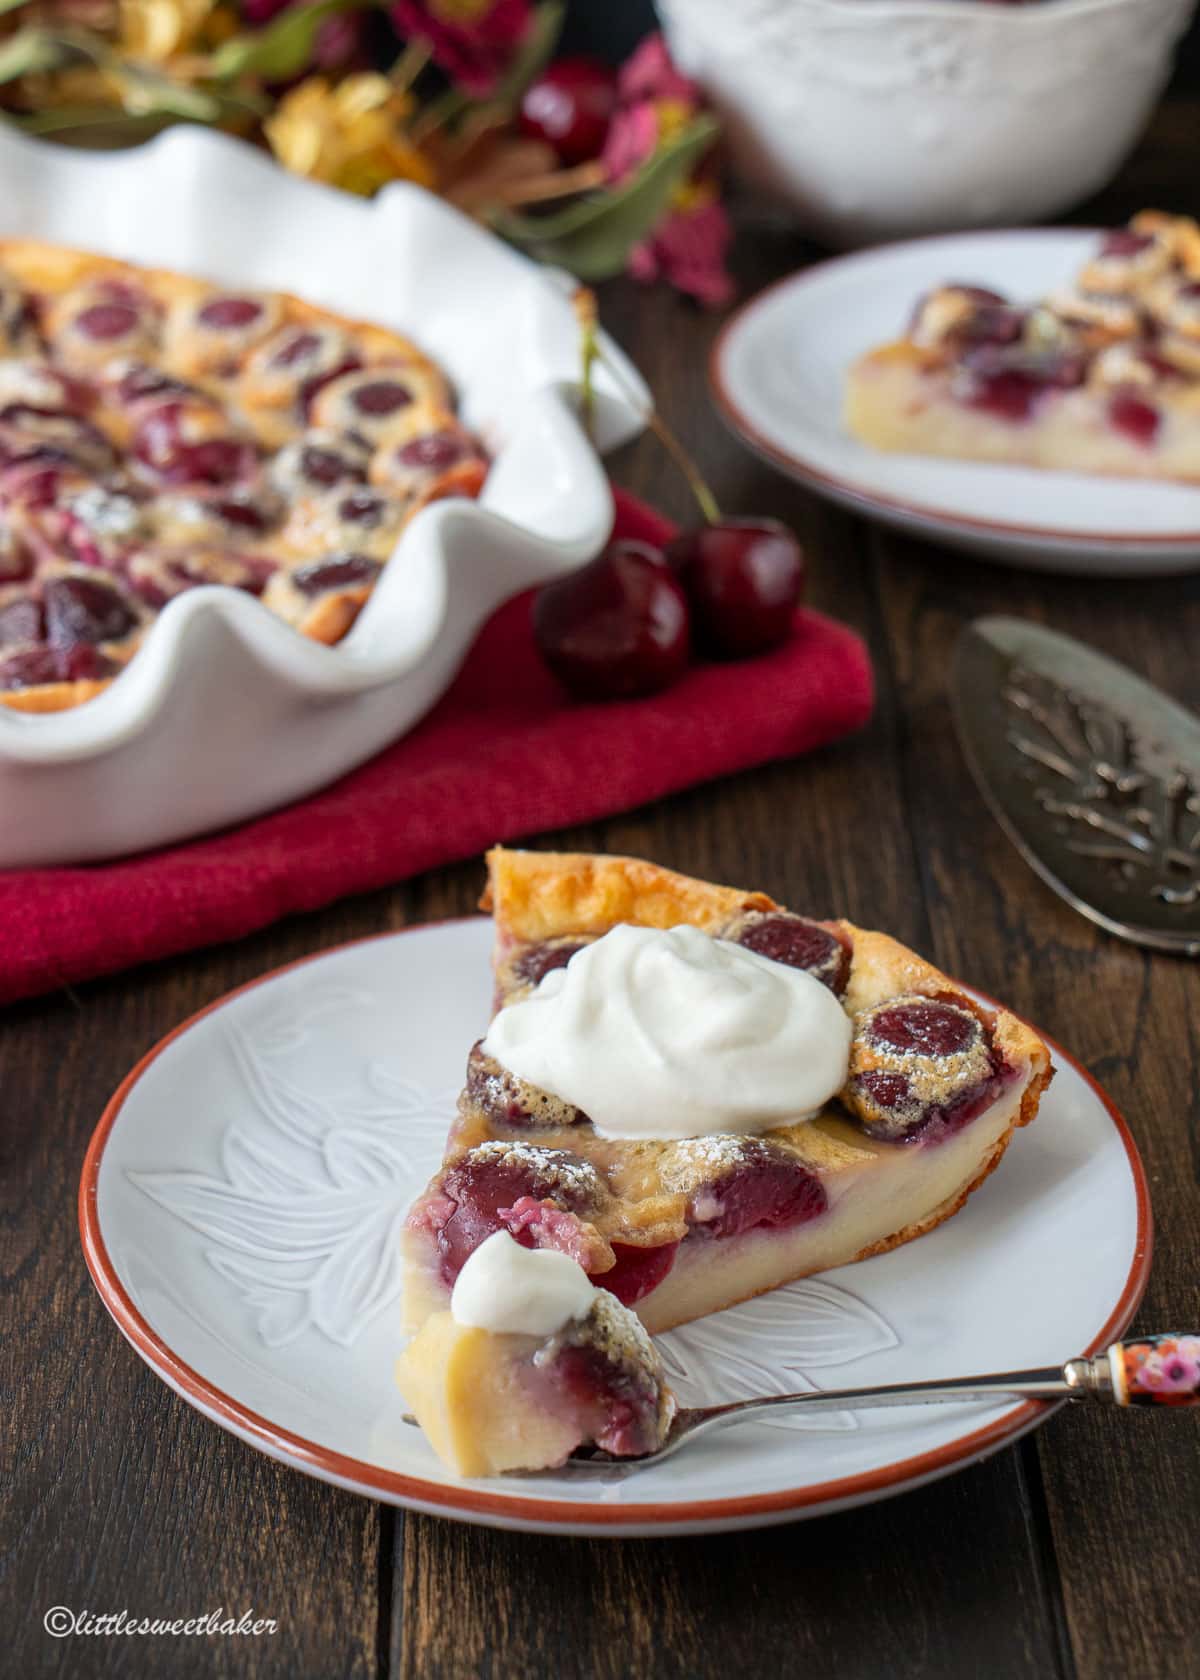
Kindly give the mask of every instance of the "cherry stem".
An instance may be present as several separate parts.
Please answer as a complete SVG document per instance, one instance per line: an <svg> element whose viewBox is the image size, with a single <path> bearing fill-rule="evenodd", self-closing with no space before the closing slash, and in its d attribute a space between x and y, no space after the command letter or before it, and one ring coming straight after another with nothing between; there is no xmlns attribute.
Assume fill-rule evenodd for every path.
<svg viewBox="0 0 1200 1680"><path fill-rule="evenodd" d="M597 325L597 307L595 295L590 288L580 286L572 294L572 304L580 330L581 361L580 414L588 440L594 443L595 398L594 367L600 353Z"/></svg>
<svg viewBox="0 0 1200 1680"><path fill-rule="evenodd" d="M583 366L580 408L587 434L591 439L595 405L593 378L594 366L599 361L643 422L669 454L687 483L706 523L712 525L719 523L722 517L719 505L694 459L652 404L647 406L622 369L606 353L598 335L595 294L588 287L578 287L571 299L581 330Z"/></svg>

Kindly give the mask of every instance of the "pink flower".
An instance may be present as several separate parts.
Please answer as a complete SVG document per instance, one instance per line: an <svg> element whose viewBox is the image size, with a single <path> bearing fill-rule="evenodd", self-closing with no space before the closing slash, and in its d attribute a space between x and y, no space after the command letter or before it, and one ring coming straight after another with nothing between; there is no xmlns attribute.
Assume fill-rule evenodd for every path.
<svg viewBox="0 0 1200 1680"><path fill-rule="evenodd" d="M279 13L293 4L295 0L242 0L241 9L248 23L255 29L267 24Z"/></svg>
<svg viewBox="0 0 1200 1680"><path fill-rule="evenodd" d="M689 207L685 205L671 208L646 240L635 246L630 256L629 271L638 281L651 282L662 279L707 307L721 307L731 300L734 288L724 263L732 232L725 210L714 197Z"/></svg>
<svg viewBox="0 0 1200 1680"><path fill-rule="evenodd" d="M389 12L400 34L409 39L419 38L428 42L435 61L467 92L481 97L491 93L509 65L532 20L531 0L394 0Z"/></svg>
<svg viewBox="0 0 1200 1680"><path fill-rule="evenodd" d="M659 138L659 117L653 101L644 100L635 104L617 109L611 120L600 160L609 183L618 184L629 178L655 151Z"/></svg>
<svg viewBox="0 0 1200 1680"><path fill-rule="evenodd" d="M683 102L695 106L701 103L702 97L699 86L676 69L662 35L658 33L647 36L622 67L617 79L618 97L623 104L645 99L666 99Z"/></svg>

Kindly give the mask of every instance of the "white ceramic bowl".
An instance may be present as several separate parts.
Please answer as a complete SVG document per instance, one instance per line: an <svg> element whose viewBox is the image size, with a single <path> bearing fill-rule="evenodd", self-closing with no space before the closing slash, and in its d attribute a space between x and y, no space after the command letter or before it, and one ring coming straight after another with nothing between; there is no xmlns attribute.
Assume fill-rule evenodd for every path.
<svg viewBox="0 0 1200 1680"><path fill-rule="evenodd" d="M227 285L287 289L333 309L407 330L455 380L465 421L482 434L496 457L480 502L435 503L413 521L353 631L333 649L303 639L252 597L230 589L202 588L170 602L125 673L100 697L71 711L37 717L0 708L0 868L96 860L159 845L254 816L314 790L354 767L414 725L449 684L481 624L506 597L579 565L601 546L612 524L612 498L602 464L575 417L569 396L579 362L577 328L563 284L418 187L394 185L369 203L290 176L250 147L198 128L177 128L132 153L84 154L33 142L0 127L0 235L34 236L213 278ZM600 373L596 442L609 448L635 434L641 422ZM614 346L605 346L648 402L644 386Z"/></svg>
<svg viewBox="0 0 1200 1680"><path fill-rule="evenodd" d="M706 87L726 122L734 158L744 177L791 204L808 230L830 244L844 246L917 233L1045 219L1105 185L1133 146L1169 74L1173 47L1194 9L1195 0L1053 0L1015 7L974 0L743 0L734 14L726 0L657 0L676 61Z"/></svg>

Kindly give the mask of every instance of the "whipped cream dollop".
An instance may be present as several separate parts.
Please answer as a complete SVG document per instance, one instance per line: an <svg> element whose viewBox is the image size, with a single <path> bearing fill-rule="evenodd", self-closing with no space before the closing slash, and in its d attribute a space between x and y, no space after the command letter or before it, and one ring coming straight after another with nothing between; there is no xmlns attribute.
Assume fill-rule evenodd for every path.
<svg viewBox="0 0 1200 1680"><path fill-rule="evenodd" d="M462 1266L451 1295L450 1311L457 1324L498 1332L551 1336L571 1321L587 1316L597 1292L579 1263L558 1250L523 1248L505 1229L492 1234L474 1250Z"/></svg>
<svg viewBox="0 0 1200 1680"><path fill-rule="evenodd" d="M851 1022L831 990L811 975L685 925L666 930L619 925L575 954L565 967L547 973L532 993L498 1012L483 1042L485 1050L513 1074L582 1109L602 1135L623 1140L676 1139L715 1133L757 1133L810 1118L841 1088L847 1076Z"/></svg>

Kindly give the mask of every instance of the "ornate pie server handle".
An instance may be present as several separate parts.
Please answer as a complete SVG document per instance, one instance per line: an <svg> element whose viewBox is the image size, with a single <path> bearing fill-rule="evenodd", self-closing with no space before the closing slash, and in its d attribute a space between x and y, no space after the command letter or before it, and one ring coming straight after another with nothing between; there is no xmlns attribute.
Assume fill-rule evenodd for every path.
<svg viewBox="0 0 1200 1680"><path fill-rule="evenodd" d="M1152 1405L1170 1407L1188 1407L1200 1405L1200 1333L1166 1332L1114 1344L1105 1355L1110 1363L1113 1397L1118 1405Z"/></svg>

